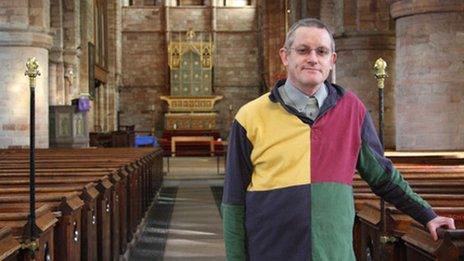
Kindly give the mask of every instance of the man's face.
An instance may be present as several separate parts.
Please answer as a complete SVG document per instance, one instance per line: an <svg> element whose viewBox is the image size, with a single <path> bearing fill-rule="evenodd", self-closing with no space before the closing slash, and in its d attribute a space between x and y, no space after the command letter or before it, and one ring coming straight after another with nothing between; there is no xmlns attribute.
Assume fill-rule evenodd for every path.
<svg viewBox="0 0 464 261"><path fill-rule="evenodd" d="M336 56L331 47L331 39L329 33L323 29L312 27L300 27L295 32L293 42L289 49L284 48L280 49L280 55L283 63L287 68L288 78L294 86L308 94L314 93L318 88L327 78L336 60Z"/></svg>

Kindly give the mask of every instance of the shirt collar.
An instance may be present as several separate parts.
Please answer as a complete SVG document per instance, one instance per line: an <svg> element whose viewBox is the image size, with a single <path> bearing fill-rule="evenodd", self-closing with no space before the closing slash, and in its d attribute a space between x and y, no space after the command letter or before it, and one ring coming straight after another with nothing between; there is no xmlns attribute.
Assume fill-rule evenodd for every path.
<svg viewBox="0 0 464 261"><path fill-rule="evenodd" d="M285 95L282 95L283 100L287 105L294 106L298 111L302 111L308 103L309 96L305 94L297 88L293 86L291 82L287 79L282 89ZM320 108L327 97L328 93L326 85L323 82L322 85L318 90L313 96L315 97L318 102L318 107ZM287 97L289 101L286 100Z"/></svg>

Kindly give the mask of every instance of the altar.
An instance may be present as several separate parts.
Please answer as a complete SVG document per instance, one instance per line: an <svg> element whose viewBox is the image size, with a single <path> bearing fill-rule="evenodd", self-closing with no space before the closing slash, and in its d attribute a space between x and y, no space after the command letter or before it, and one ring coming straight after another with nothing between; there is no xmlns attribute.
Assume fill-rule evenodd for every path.
<svg viewBox="0 0 464 261"><path fill-rule="evenodd" d="M211 34L204 32L198 34L190 29L187 33L175 32L170 32L168 48L170 75L170 95L159 97L168 104L168 110L164 115L164 129L160 144L165 152L165 156L213 156L224 153L224 148L221 143L221 138L218 131L217 120L218 114L215 108L215 104L224 97L218 95L214 95L212 85L213 73L213 62L212 57L213 45Z"/></svg>
<svg viewBox="0 0 464 261"><path fill-rule="evenodd" d="M217 113L214 109L215 103L222 98L222 96L214 95L212 87L212 71L213 67L212 56L213 45L211 35L207 33L196 34L193 30L189 30L185 35L180 32L170 32L168 49L170 76L170 95L159 97L168 103L168 112L164 114L165 118L164 130L212 130L216 129Z"/></svg>

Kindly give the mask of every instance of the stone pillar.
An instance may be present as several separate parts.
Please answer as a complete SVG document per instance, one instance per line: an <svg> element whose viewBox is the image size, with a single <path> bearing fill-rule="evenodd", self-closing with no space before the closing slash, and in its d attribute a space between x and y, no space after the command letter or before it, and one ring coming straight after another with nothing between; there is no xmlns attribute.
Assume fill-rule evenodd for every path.
<svg viewBox="0 0 464 261"><path fill-rule="evenodd" d="M377 82L373 74L373 66L376 59L382 57L388 64L387 70L389 74L385 84L384 95L385 95L384 140L386 148L395 148L395 134L394 87L393 82L395 71L395 64L394 60L395 48L395 43L394 28L392 28L392 23L389 17L388 6L383 0L370 0L344 1L342 6L339 1L334 6L334 14L331 16L327 14L327 8L321 8L324 12L320 17L335 17L335 20L328 20L328 24L334 26L336 46L336 50L338 57L336 68L336 83L353 92L363 101L371 115L376 126L378 129L378 93ZM323 1L322 6L329 6L328 1Z"/></svg>
<svg viewBox="0 0 464 261"><path fill-rule="evenodd" d="M24 74L26 69L25 64L28 58L36 57L39 61L41 76L38 76L35 93L36 111L35 119L36 125L36 148L48 148L48 105L49 57L48 50L52 44L52 38L49 34L50 17L48 0L26 1L0 1L0 63L2 67L0 71L0 91L1 95L0 104L0 148L6 148L11 145L18 146L29 146L29 119L30 97L29 80Z"/></svg>
<svg viewBox="0 0 464 261"><path fill-rule="evenodd" d="M212 2L212 6L216 7L217 6L224 6L224 1L222 0L213 0Z"/></svg>
<svg viewBox="0 0 464 261"><path fill-rule="evenodd" d="M396 45L397 55L396 64L397 72L395 80L396 88L397 133L396 138L398 150L464 150L464 65L463 61L464 53L464 2L460 0L447 0L443 1L427 0L409 0L407 1L391 1L391 14L396 23Z"/></svg>
<svg viewBox="0 0 464 261"><path fill-rule="evenodd" d="M108 131L116 130L116 111L117 111L115 99L117 98L117 94L114 91L120 83L121 67L121 38L122 34L121 29L121 8L120 1L116 0L111 0L107 2L108 26L108 58L107 62L108 68L108 80L107 87L109 88L110 92L108 96L108 111L107 115L108 121Z"/></svg>
<svg viewBox="0 0 464 261"><path fill-rule="evenodd" d="M136 6L143 6L144 4L144 0L133 0L132 2L133 4L131 5Z"/></svg>
<svg viewBox="0 0 464 261"><path fill-rule="evenodd" d="M259 27L261 28L263 36L262 41L264 57L264 76L265 84L269 90L273 88L276 81L283 78L286 78L286 74L285 67L283 66L279 56L279 49L283 47L285 39L288 13L285 12L287 7L285 1L280 0L278 1L262 1L260 7L264 9L262 23Z"/></svg>
<svg viewBox="0 0 464 261"><path fill-rule="evenodd" d="M306 0L286 0L289 14L288 12L288 27L289 27L296 22L302 18L307 16L307 5Z"/></svg>
<svg viewBox="0 0 464 261"><path fill-rule="evenodd" d="M65 95L64 100L65 104L71 104L71 100L77 98L81 92L80 85L80 80L86 81L88 79L79 77L80 65L80 59L82 47L81 44L81 38L80 7L80 1L64 1L63 8L63 72L65 91ZM87 57L83 57L83 59L87 59Z"/></svg>
<svg viewBox="0 0 464 261"><path fill-rule="evenodd" d="M166 0L165 2L165 6L177 6L177 1L175 0Z"/></svg>
<svg viewBox="0 0 464 261"><path fill-rule="evenodd" d="M77 15L77 21L75 21L73 17L73 22L79 23L80 30L74 31L70 31L71 35L78 34L76 45L77 47L73 50L70 43L69 54L71 62L74 57L77 57L77 63L76 65L77 69L75 73L77 76L78 82L75 83L78 88L78 93L89 93L89 71L95 68L90 68L88 63L89 55L88 49L89 43L94 43L94 11L95 9L93 0L82 0L73 2L79 2L74 5L77 9L73 11ZM95 122L94 121L95 102L96 98L92 97L94 100L90 102L90 109L87 113L87 117L89 129L90 132L94 131Z"/></svg>
<svg viewBox="0 0 464 261"><path fill-rule="evenodd" d="M49 55L49 105L61 105L65 104L64 74L63 61L63 9L61 0L50 0L50 8L51 12L50 19L50 30L53 36L53 45L51 48Z"/></svg>

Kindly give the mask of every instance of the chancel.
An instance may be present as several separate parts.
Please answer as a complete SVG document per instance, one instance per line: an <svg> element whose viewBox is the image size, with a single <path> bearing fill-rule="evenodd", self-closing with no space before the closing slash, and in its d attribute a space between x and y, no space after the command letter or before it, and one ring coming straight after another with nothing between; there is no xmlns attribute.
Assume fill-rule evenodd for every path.
<svg viewBox="0 0 464 261"><path fill-rule="evenodd" d="M346 260L464 260L464 66L464 5L462 0L434 1L378 0L24 0L0 3L0 141L0 260L277 260L338 260L335 253L321 254L320 245L330 228L315 227L327 215L349 207L354 215L327 219L332 227L339 227L344 219L354 220L353 228L330 234L333 242L348 243ZM291 26L305 18L314 18L326 26L329 38L313 37L320 27L291 32ZM433 216L452 217L456 230L445 226L437 229L437 240L422 222ZM340 190L317 191L320 184L330 187L340 186L349 190L351 203L347 206L336 200ZM298 226L304 217L312 231L283 243L279 241L307 228ZM312 200L306 209L290 207L304 194ZM422 204L395 204L397 199L408 196ZM299 87L325 80L314 93ZM366 174L366 169L374 173L383 171L391 174L386 180ZM314 236L308 251L294 246ZM348 169L353 172L342 182L333 177ZM342 141L342 145L331 151L330 157L321 153ZM336 156L346 150L354 153L349 159ZM383 201L378 196L389 192L397 196ZM357 97L359 103L350 103L338 97ZM404 213L414 207L418 214L413 218ZM342 163L345 168L327 173ZM260 208L253 208L255 200L261 200ZM322 167L325 177L315 175ZM322 198L324 209L316 208ZM276 238L272 248L265 244Z"/></svg>

